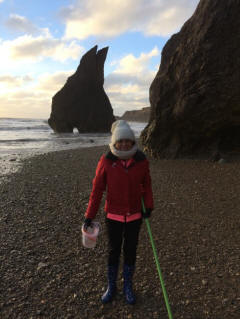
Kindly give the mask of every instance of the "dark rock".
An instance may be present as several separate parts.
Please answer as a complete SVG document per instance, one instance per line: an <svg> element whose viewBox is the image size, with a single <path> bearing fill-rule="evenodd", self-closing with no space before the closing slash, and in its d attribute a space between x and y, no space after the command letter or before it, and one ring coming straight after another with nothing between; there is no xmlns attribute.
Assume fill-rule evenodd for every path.
<svg viewBox="0 0 240 319"><path fill-rule="evenodd" d="M145 107L140 110L138 110L126 111L121 118L122 119L128 121L144 122L148 122L149 121L150 113L150 107Z"/></svg>
<svg viewBox="0 0 240 319"><path fill-rule="evenodd" d="M172 36L163 49L160 68L150 88L150 94L151 112L149 124L142 133L141 139L146 151L148 151L154 156L165 158L173 158L207 156L217 153L240 151L240 92L239 88L240 74L240 0L231 0L227 1L209 0L201 0L194 14L183 26L179 33Z"/></svg>
<svg viewBox="0 0 240 319"><path fill-rule="evenodd" d="M52 100L52 111L48 122L50 126L55 132L62 133L72 133L74 128L77 128L79 132L109 132L113 121L115 120L110 102L103 88L104 80L104 64L108 51L108 47L102 49L97 52L97 46L95 46L84 55L81 60L76 72L71 76L69 78L61 90L56 93Z"/></svg>

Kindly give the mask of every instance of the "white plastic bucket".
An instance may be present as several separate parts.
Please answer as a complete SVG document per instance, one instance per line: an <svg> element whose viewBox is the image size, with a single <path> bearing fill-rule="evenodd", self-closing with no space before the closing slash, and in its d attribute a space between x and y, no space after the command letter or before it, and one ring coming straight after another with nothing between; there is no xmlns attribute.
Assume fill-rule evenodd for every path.
<svg viewBox="0 0 240 319"><path fill-rule="evenodd" d="M96 245L97 236L98 236L100 228L100 224L97 222L92 222L92 226L87 228L85 231L84 226L83 224L82 229L82 242L84 247L89 248L94 248Z"/></svg>

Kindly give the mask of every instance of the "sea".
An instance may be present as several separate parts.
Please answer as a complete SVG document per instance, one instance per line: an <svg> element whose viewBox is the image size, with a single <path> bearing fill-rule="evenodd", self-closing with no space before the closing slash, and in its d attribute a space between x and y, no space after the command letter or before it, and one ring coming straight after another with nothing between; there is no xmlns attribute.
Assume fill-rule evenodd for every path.
<svg viewBox="0 0 240 319"><path fill-rule="evenodd" d="M89 133L79 134L76 128L73 133L67 133L60 134L54 133L45 119L34 119L12 118L0 118L0 182L8 175L17 171L21 167L23 159L35 156L36 155L55 151L66 150L104 145L109 144L111 135L108 133ZM140 136L141 132L148 123L134 122L128 122L134 132L136 137Z"/></svg>

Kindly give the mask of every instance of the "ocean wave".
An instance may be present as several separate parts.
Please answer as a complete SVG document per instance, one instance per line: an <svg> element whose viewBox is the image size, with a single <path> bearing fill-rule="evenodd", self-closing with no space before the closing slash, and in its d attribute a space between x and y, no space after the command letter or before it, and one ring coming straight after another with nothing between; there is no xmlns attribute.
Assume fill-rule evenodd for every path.
<svg viewBox="0 0 240 319"><path fill-rule="evenodd" d="M23 138L21 139L16 139L8 140L10 139L6 140L7 139L3 140L0 140L0 144L5 144L5 143L9 144L14 143L19 143L36 142L45 142L51 140L47 138Z"/></svg>
<svg viewBox="0 0 240 319"><path fill-rule="evenodd" d="M46 125L39 125L37 126L25 126L27 127L19 126L15 126L17 127L11 126L12 127L8 126L0 126L0 131L18 131L31 130L35 131L33 130L39 130L48 131L52 130Z"/></svg>
<svg viewBox="0 0 240 319"><path fill-rule="evenodd" d="M45 119L28 118L8 118L0 117L0 122L3 121L19 122L47 122L47 120Z"/></svg>

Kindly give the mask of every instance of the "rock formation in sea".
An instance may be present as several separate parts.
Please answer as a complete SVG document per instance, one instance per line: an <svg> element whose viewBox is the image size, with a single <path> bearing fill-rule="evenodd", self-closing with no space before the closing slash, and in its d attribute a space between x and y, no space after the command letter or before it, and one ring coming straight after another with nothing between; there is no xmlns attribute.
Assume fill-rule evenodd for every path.
<svg viewBox="0 0 240 319"><path fill-rule="evenodd" d="M179 33L173 35L163 48L160 68L150 87L150 97L151 111L149 123L141 135L141 140L146 151L157 157L168 158L194 157L201 156L215 156L219 153L240 151L240 11L240 0L221 1L217 0L201 0L191 18L184 24Z"/></svg>
<svg viewBox="0 0 240 319"><path fill-rule="evenodd" d="M135 110L127 111L122 115L121 119L128 121L144 122L148 122L149 121L150 111L150 107L145 107L140 110Z"/></svg>
<svg viewBox="0 0 240 319"><path fill-rule="evenodd" d="M113 114L113 110L108 97L105 92L103 87L104 81L104 65L108 50L108 47L102 49L98 51L96 45L83 56L75 73L67 79L67 81L60 91L56 93L52 100L52 110L48 122L50 126L55 132L62 133L72 133L74 128L77 128L79 132L109 132L111 128L111 124L115 119Z"/></svg>

